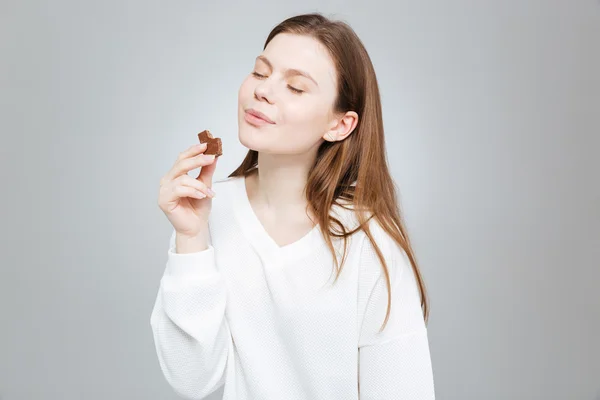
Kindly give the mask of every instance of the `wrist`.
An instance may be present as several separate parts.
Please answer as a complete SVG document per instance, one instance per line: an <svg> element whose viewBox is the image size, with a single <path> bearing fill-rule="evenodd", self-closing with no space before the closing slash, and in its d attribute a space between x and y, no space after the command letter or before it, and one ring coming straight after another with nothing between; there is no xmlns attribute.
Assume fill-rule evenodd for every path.
<svg viewBox="0 0 600 400"><path fill-rule="evenodd" d="M176 246L176 253L180 254L191 253L199 252L208 249L208 237L207 232L202 232L195 235L189 235L181 234L177 233L175 242Z"/></svg>

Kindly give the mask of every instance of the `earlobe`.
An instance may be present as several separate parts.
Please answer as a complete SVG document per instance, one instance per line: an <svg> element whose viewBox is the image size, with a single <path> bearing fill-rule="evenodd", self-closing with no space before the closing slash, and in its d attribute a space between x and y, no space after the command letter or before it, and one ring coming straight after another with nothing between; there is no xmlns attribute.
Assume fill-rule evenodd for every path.
<svg viewBox="0 0 600 400"><path fill-rule="evenodd" d="M330 130L329 132L328 132L324 135L323 139L327 141L332 142L336 141L336 140L332 134Z"/></svg>

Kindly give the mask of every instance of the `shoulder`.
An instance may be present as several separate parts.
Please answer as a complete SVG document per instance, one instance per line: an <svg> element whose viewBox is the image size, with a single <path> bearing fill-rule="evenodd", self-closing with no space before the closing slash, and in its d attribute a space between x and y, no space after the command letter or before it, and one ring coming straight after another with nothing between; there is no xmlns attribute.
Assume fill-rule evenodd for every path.
<svg viewBox="0 0 600 400"><path fill-rule="evenodd" d="M383 267L380 258L377 253L376 247L378 248L385 263L392 281L399 278L407 272L412 272L412 266L405 250L396 241L393 236L384 229L380 221L375 216L368 221L367 225L371 238L368 237L364 231L361 238L360 263L364 273L380 278L384 277Z"/></svg>
<svg viewBox="0 0 600 400"><path fill-rule="evenodd" d="M215 190L215 192L217 188L227 188L231 187L237 183L238 183L244 178L241 176L236 176L232 177L227 177L215 179L213 181L212 186Z"/></svg>
<svg viewBox="0 0 600 400"><path fill-rule="evenodd" d="M359 263L359 267L363 275L380 278L384 275L382 263L377 253L377 247L383 258L390 273L390 278L394 278L398 275L400 275L407 271L412 271L412 266L405 250L396 241L392 235L385 230L380 220L370 212L365 212L364 218L368 220L365 227L358 229L356 233L351 236L352 246L357 246L355 254L360 258ZM360 221L358 213L351 204L346 204L342 205L334 205L330 214L343 224L346 231L352 231L360 227ZM370 237L366 232L368 230Z"/></svg>
<svg viewBox="0 0 600 400"><path fill-rule="evenodd" d="M243 183L243 176L236 176L234 177L227 177L213 180L212 187L216 195L212 200L212 206L209 218L209 228L211 231L218 226L232 226L227 222L233 217L236 205L240 200L241 196L245 194L241 186Z"/></svg>
<svg viewBox="0 0 600 400"><path fill-rule="evenodd" d="M364 227L360 228L360 218L359 213L353 205L348 203L338 203L333 206L330 213L331 216L336 218L339 222L343 224L346 231L358 230L355 235L361 238L357 241L359 245L363 246L367 243L371 242L366 233L368 231L373 240L384 254L389 256L400 247L389 233L383 227L379 218L370 211L364 211L362 217L366 222Z"/></svg>
<svg viewBox="0 0 600 400"><path fill-rule="evenodd" d="M243 193L240 185L243 184L243 177L236 176L234 177L227 177L214 179L212 183L212 188L216 194L216 196L213 200L213 206L217 209L222 207L229 208L234 200Z"/></svg>

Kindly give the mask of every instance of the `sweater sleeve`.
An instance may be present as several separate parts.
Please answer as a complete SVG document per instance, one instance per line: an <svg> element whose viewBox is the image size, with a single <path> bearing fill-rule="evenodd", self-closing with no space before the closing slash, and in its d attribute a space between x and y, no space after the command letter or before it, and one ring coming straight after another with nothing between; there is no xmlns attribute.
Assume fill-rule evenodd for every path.
<svg viewBox="0 0 600 400"><path fill-rule="evenodd" d="M227 364L233 362L233 344L225 314L227 295L226 286L222 276L215 265L214 248L209 243L209 248L201 252L181 254L175 253L175 231L173 231L170 242L166 267L159 286L158 293L150 319L156 351L161 369L167 381L179 395L191 399L203 399L224 384Z"/></svg>
<svg viewBox="0 0 600 400"><path fill-rule="evenodd" d="M421 309L418 285L410 262L406 254L391 238L385 237L383 241L378 241L390 272L391 288L391 304L390 315L386 326L382 332L378 333L385 319L388 299L386 280L381 264L370 241L366 238L362 247L361 254L358 307L359 311L359 399L364 400L390 400L394 399L417 400L431 400L435 398L432 368L426 327Z"/></svg>

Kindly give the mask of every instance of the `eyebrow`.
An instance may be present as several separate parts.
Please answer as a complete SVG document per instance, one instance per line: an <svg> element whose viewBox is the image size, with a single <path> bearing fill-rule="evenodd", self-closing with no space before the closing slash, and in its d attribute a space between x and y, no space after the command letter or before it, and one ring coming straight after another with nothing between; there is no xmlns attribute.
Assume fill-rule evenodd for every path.
<svg viewBox="0 0 600 400"><path fill-rule="evenodd" d="M301 70L295 69L287 69L286 74L286 75L291 76L299 75L308 78L318 86L318 84L315 79L313 79L311 75ZM261 55L259 55L256 59L257 61L260 60L264 62L273 71L273 67L271 63L265 56Z"/></svg>

